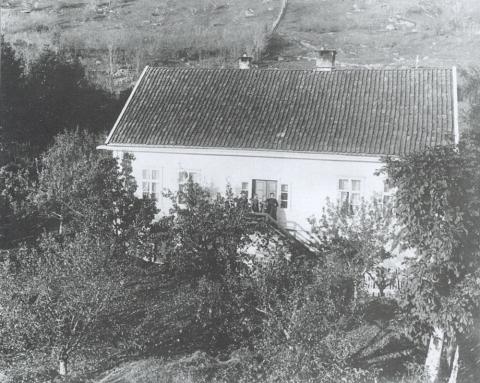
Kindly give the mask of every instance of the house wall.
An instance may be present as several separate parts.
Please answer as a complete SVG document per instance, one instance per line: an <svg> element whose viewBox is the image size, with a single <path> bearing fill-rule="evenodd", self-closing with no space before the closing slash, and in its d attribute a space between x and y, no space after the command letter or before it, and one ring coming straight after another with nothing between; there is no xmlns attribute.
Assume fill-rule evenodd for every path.
<svg viewBox="0 0 480 383"><path fill-rule="evenodd" d="M361 180L361 196L367 198L383 191L383 178L373 175L381 166L379 159L370 157L342 156L329 155L322 158L306 158L276 157L260 155L246 155L238 153L204 154L201 150L195 153L176 153L127 150L134 154L133 172L138 184L137 192L140 197L142 193L142 169L159 170L160 186L165 190L177 191L179 174L182 170L199 172L200 183L216 192L225 193L226 185L230 184L235 194L240 194L242 183L248 182L249 199L251 196L253 179L274 180L278 182L278 199L280 199L280 184L288 184L288 208L278 210L278 220L285 225L294 222L309 230L307 219L313 215L320 216L327 198L338 199L338 180L341 178ZM160 197L157 205L162 212L168 212L170 201ZM121 156L121 151L115 151L115 156Z"/></svg>

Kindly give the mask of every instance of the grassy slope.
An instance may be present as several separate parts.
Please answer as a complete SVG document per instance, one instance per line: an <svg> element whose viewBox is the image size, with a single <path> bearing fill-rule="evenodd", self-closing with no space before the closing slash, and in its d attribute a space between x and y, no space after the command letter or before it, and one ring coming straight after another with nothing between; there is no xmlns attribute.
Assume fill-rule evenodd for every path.
<svg viewBox="0 0 480 383"><path fill-rule="evenodd" d="M1 16L1 29L7 39L28 59L35 57L44 46L73 52L81 57L91 73L109 73L124 77L130 73L135 78L145 64L191 59L198 60L204 65L228 65L245 50L255 54L262 49L265 36L279 12L281 0L106 0L34 0L30 2L22 0L2 0ZM97 80L101 82L101 75Z"/></svg>
<svg viewBox="0 0 480 383"><path fill-rule="evenodd" d="M130 85L145 64L178 65L233 66L239 54L246 50L258 57L273 23L279 12L283 0L32 0L3 0L1 26L7 39L28 58L34 57L45 46L69 50L81 56L93 79L104 86L120 89ZM475 0L290 0L287 11L277 31L278 35L274 45L267 49L268 65L279 66L277 56L299 58L311 56L315 48L329 47L338 49L338 66L378 65L407 66L419 65L426 66L474 66L480 61L480 2Z"/></svg>
<svg viewBox="0 0 480 383"><path fill-rule="evenodd" d="M30 2L19 0L2 1L2 30L11 41L23 40L28 43L40 44L73 45L97 49L105 48L110 44L132 49L140 48L134 44L139 42L149 47L149 41L154 40L162 41L167 46L169 42L182 43L180 48L192 45L191 39L204 46L215 43L206 40L217 38L225 43L236 44L247 36L251 37L255 32L262 32L273 22L281 0L244 0L240 2L232 0L103 0L38 0Z"/></svg>
<svg viewBox="0 0 480 383"><path fill-rule="evenodd" d="M287 46L282 50L281 55L303 56L312 51L312 47L322 47L336 48L338 52L338 64L348 66L359 64L368 65L414 66L418 55L418 64L424 66L447 66L456 65L466 67L477 64L480 60L480 4L479 0L311 0L290 0L286 15L278 31Z"/></svg>

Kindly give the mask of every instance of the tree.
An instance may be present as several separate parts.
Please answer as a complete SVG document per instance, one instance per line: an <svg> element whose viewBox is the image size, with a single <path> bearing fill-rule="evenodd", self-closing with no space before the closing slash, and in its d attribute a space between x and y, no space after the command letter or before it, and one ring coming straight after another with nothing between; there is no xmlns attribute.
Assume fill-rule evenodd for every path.
<svg viewBox="0 0 480 383"><path fill-rule="evenodd" d="M8 249L17 246L19 243L35 239L40 230L39 223L38 211L31 198L31 195L36 188L36 172L31 163L17 161L16 163L10 163L0 168L0 249Z"/></svg>
<svg viewBox="0 0 480 383"><path fill-rule="evenodd" d="M248 234L255 233L255 227L247 217L249 212L248 206L233 203L231 192L227 191L227 197L217 196L213 197L208 190L190 180L185 189L172 196L173 206L169 216L164 221L168 226L171 242L166 254L168 262L173 271L188 279L197 280L203 277L213 280L217 280L228 274L238 274L246 267L239 255L239 249L244 249L250 241Z"/></svg>
<svg viewBox="0 0 480 383"><path fill-rule="evenodd" d="M367 371L353 368L355 356L360 348L356 341L352 341L352 333L359 331L364 332L363 323L362 306L354 303L349 292L341 288L346 278L344 269L340 267L337 259L326 248L321 250L317 257L285 257L275 249L276 255L253 263L254 286L258 310L262 313L260 329L253 342L256 358L261 361L258 366L250 367L250 376L244 381L296 381L335 382L339 381L358 382L376 382L377 371ZM366 339L361 339L362 344Z"/></svg>
<svg viewBox="0 0 480 383"><path fill-rule="evenodd" d="M362 201L361 205L354 210L349 206L341 203L337 204L328 201L320 219L311 218L312 232L319 238L321 250L341 269L345 288L350 292L346 295L347 299L357 300L358 292L364 283L366 274L370 276L379 289L379 293L383 297L385 288L391 283L392 274L383 263L387 259L392 258L394 223L389 204L385 205L375 198L370 201Z"/></svg>
<svg viewBox="0 0 480 383"><path fill-rule="evenodd" d="M43 148L50 143L53 137L65 129L69 130L79 128L95 132L101 132L110 128L120 109L120 101L116 100L113 95L97 88L88 81L83 67L77 59L70 59L50 51L45 51L40 56L31 66L27 79L27 90L30 103L30 116L26 133L25 140L29 140Z"/></svg>
<svg viewBox="0 0 480 383"><path fill-rule="evenodd" d="M252 239L264 230L250 218L248 206L234 200L231 190L227 190L226 196L212 196L210 192L189 180L186 189L172 195L173 207L169 215L160 220L164 241L164 249L161 260L179 283L187 283L195 288L198 299L196 317L199 331L210 334L207 347L222 347L234 342L247 340L255 327L254 323L260 314L255 310L256 300L251 277L251 263L254 256L248 251L257 248Z"/></svg>
<svg viewBox="0 0 480 383"><path fill-rule="evenodd" d="M34 198L44 216L57 222L58 233L62 234L84 229L103 234L107 237L115 237L118 245L124 246L129 239L135 241L139 233L148 229L157 210L153 201L135 197L136 184L131 172L131 156L126 154L120 163L108 153L95 149L98 140L95 135L76 130L57 135L53 146L43 155L41 162L42 169L39 176L38 189Z"/></svg>
<svg viewBox="0 0 480 383"><path fill-rule="evenodd" d="M148 243L154 215L156 211L153 201L135 197L136 186L131 173L131 156L125 155L120 167L116 159L95 149L96 136L76 130L58 135L54 144L42 158L38 183L23 195L11 192L21 202L6 200L11 205L31 203L38 206L38 214L44 217L41 227L46 234L10 249L8 254L0 260L0 321L3 325L1 336L8 353L27 353L38 352L44 355L54 354L58 360L60 374L66 374L69 359L78 351L87 349L93 344L111 343L130 330L139 327L144 309L136 291L145 291L140 286L146 265L141 259L149 257Z"/></svg>
<svg viewBox="0 0 480 383"><path fill-rule="evenodd" d="M15 55L15 52L9 43L5 42L2 34L0 42L1 44L0 70L0 166L4 164L9 158L11 154L15 154L13 150L9 145L16 137L15 132L21 129L21 122L23 119L25 108L25 85L24 68L22 60ZM8 152L13 151L13 153Z"/></svg>
<svg viewBox="0 0 480 383"><path fill-rule="evenodd" d="M2 53L0 102L0 137L3 137L2 142L10 152L19 147L27 145L30 158L35 157L50 145L55 135L65 130L71 130L78 128L94 132L104 132L112 126L125 100L125 93L119 98L95 86L88 80L84 68L79 60L46 50L35 60L31 63L28 73L24 68L22 60L17 58L14 51L9 44L5 43L2 37Z"/></svg>
<svg viewBox="0 0 480 383"><path fill-rule="evenodd" d="M480 131L480 122L479 118L480 114L480 70L477 68L472 68L468 70L463 70L460 72L461 76L464 80L464 83L460 90L460 94L462 94L463 98L466 102L466 109L462 116L464 120L463 122L468 126L468 128L474 131Z"/></svg>
<svg viewBox="0 0 480 383"><path fill-rule="evenodd" d="M387 159L384 170L388 175L391 184L396 190L395 209L397 222L401 227L401 238L405 247L415 249L416 257L407 260L408 269L403 294L403 307L409 314L411 331L431 337L425 368L431 382L438 380L442 349L450 344L455 353L449 353L449 364L459 350L457 341L468 334L480 307L480 253L480 155L479 134L475 133L465 137L458 147L452 146L437 147L399 159ZM452 368L452 382L455 374L456 368Z"/></svg>
<svg viewBox="0 0 480 383"><path fill-rule="evenodd" d="M132 270L111 257L108 240L81 231L68 241L60 241L50 234L42 238L37 249L31 248L17 251L15 256L1 269L0 288L0 316L4 326L2 330L2 343L10 345L10 352L40 352L46 355L54 355L58 362L58 373L65 376L68 372L68 361L78 350L87 349L92 343L107 342L109 337L115 337L114 326L118 306L128 306L132 292L126 286L128 275Z"/></svg>

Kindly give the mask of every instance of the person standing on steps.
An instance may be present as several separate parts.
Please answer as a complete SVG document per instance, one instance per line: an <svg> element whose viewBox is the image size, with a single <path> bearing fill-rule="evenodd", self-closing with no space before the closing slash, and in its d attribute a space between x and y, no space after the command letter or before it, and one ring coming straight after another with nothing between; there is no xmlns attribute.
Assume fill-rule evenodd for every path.
<svg viewBox="0 0 480 383"><path fill-rule="evenodd" d="M254 213L258 213L260 210L258 197L255 193L252 198L251 203L252 210Z"/></svg>
<svg viewBox="0 0 480 383"><path fill-rule="evenodd" d="M275 197L274 193L270 193L270 197L267 199L266 203L267 207L266 211L272 218L276 220L277 218L277 209L279 205L278 202Z"/></svg>
<svg viewBox="0 0 480 383"><path fill-rule="evenodd" d="M242 191L238 200L238 206L244 209L247 209L249 205L248 197L246 192L244 191Z"/></svg>

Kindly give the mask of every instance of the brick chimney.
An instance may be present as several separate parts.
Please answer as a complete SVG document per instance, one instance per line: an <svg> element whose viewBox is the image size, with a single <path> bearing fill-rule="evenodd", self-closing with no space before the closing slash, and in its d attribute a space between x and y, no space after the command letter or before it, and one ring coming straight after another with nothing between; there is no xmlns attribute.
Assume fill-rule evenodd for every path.
<svg viewBox="0 0 480 383"><path fill-rule="evenodd" d="M239 69L250 69L253 58L244 53L239 59L238 64L239 62Z"/></svg>
<svg viewBox="0 0 480 383"><path fill-rule="evenodd" d="M316 70L319 71L331 71L334 69L335 65L336 50L330 49L325 49L321 49L316 51Z"/></svg>

